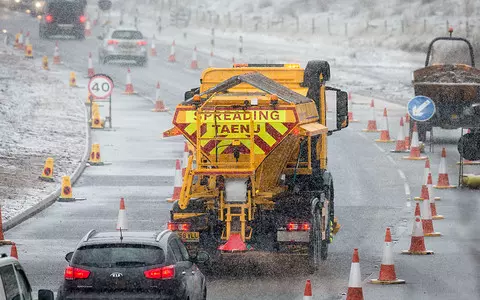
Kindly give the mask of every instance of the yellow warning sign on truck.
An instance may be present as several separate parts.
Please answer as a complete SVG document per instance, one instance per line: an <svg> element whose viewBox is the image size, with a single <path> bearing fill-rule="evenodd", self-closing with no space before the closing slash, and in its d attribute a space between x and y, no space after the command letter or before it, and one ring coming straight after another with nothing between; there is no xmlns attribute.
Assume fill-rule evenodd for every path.
<svg viewBox="0 0 480 300"><path fill-rule="evenodd" d="M294 107L286 107L273 109L270 107L257 107L240 110L227 109L211 111L207 110L200 112L187 107L183 108L177 108L176 115L174 119L174 125L181 130L184 134L192 143L196 143L197 138L200 138L200 143L204 152L208 155L233 153L233 141L238 141L240 144L239 151L244 154L248 154L253 139L255 154L261 154L265 155L273 149L295 126L298 122L298 118ZM200 133L196 131L200 127Z"/></svg>

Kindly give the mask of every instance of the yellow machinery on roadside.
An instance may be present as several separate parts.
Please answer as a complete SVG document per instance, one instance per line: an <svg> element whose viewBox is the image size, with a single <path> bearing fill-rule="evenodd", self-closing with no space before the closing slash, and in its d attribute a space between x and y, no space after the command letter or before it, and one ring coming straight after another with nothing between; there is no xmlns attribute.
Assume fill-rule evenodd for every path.
<svg viewBox="0 0 480 300"><path fill-rule="evenodd" d="M185 101L177 106L173 120L173 128L165 132L164 136L183 135L195 150L188 162L179 201L174 203L168 228L179 234L191 252L205 250L215 257L227 252L265 251L298 254L308 256L312 269L316 269L320 261L327 258L328 246L339 227L334 216L334 200L332 175L327 171L327 136L348 126L348 97L346 92L324 85L331 75L328 63L324 61L310 61L304 69L295 64L261 65L236 65L232 68L208 68L202 73L200 87L189 91L185 95ZM332 130L327 129L326 90L336 93L336 128Z"/></svg>

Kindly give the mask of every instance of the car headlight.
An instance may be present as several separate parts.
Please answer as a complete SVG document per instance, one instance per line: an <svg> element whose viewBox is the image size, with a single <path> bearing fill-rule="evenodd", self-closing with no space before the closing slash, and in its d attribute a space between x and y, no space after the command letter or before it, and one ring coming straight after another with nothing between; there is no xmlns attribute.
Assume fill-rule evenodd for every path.
<svg viewBox="0 0 480 300"><path fill-rule="evenodd" d="M21 0L15 0L16 3L20 3Z"/></svg>
<svg viewBox="0 0 480 300"><path fill-rule="evenodd" d="M42 5L42 3L38 1L35 3L35 7L38 8L40 8Z"/></svg>

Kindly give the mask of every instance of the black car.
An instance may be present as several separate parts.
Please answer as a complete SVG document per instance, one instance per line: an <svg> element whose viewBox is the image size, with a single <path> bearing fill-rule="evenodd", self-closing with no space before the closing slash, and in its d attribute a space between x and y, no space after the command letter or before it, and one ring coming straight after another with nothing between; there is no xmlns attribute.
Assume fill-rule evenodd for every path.
<svg viewBox="0 0 480 300"><path fill-rule="evenodd" d="M194 258L190 258L188 252L178 236L174 233L168 230L159 233L149 232L97 232L92 229L81 241L74 252L68 253L65 258L69 263L65 270L64 281L59 290L57 296L58 300L69 299L170 299L195 300L206 299L207 288L204 276L195 263L205 263L208 259L208 254L200 253Z"/></svg>
<svg viewBox="0 0 480 300"><path fill-rule="evenodd" d="M87 19L85 14L86 2L85 0L50 0L45 3L45 7L43 9L43 15L39 29L39 34L41 38L47 38L52 35L72 35L79 39L84 39L85 23Z"/></svg>

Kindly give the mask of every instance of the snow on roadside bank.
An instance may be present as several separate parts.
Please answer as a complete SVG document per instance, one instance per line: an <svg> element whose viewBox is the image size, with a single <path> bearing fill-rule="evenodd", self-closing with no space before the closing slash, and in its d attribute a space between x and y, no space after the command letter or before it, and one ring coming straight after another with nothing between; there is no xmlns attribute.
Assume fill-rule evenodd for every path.
<svg viewBox="0 0 480 300"><path fill-rule="evenodd" d="M49 194L59 187L61 176L71 174L80 162L84 152L86 133L84 111L84 105L75 92L69 89L67 85L50 77L31 61L27 61L13 53L2 44L0 48L0 196L3 220L8 220L39 202ZM55 183L42 182L38 178L42 171L46 157L53 157L55 161L54 171Z"/></svg>

